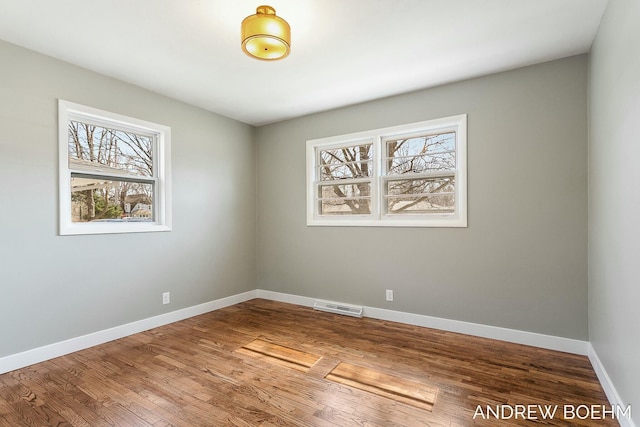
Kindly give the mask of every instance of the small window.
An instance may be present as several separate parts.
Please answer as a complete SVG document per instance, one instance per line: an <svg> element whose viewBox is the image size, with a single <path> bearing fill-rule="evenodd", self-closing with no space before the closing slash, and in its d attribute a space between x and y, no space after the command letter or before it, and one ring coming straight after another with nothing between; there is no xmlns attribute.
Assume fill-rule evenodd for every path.
<svg viewBox="0 0 640 427"><path fill-rule="evenodd" d="M307 225L466 227L466 115L453 117L333 137L307 141Z"/></svg>
<svg viewBox="0 0 640 427"><path fill-rule="evenodd" d="M170 128L160 125L64 101L59 99L60 214L60 235L166 231L171 230L170 177Z"/></svg>

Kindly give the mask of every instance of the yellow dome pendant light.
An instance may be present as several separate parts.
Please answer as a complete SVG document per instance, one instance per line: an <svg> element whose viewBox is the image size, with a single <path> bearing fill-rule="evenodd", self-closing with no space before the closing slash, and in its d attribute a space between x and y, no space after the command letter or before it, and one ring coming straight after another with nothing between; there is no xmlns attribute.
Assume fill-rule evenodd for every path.
<svg viewBox="0 0 640 427"><path fill-rule="evenodd" d="M262 60L275 60L282 59L289 55L290 51L290 26L285 20L277 16L273 7L265 5L257 7L255 15L248 16L242 21L241 28L242 49L249 56Z"/></svg>

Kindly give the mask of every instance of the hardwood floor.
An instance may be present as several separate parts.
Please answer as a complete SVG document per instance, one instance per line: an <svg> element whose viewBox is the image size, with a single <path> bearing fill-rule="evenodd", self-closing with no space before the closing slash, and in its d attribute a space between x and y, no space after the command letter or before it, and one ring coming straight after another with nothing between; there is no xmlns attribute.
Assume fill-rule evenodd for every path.
<svg viewBox="0 0 640 427"><path fill-rule="evenodd" d="M483 419L477 411L478 406L515 405L559 405L554 418L538 421L547 425L618 425L616 420L563 420L563 405L609 405L587 357L373 319L360 319L320 312L308 308L257 299L128 337L8 373L0 375L0 425L5 426L256 426L467 426L474 425L497 426L531 425L532 421L517 419ZM429 411L323 378L341 362L437 388L435 403ZM322 357L304 372L239 349L256 339Z"/></svg>

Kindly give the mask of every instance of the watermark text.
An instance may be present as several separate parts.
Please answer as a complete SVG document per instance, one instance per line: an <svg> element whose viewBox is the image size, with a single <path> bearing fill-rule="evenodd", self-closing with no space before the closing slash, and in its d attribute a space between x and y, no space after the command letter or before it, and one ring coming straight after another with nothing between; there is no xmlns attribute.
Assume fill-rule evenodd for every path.
<svg viewBox="0 0 640 427"><path fill-rule="evenodd" d="M624 418L631 419L631 405L624 406L620 405L590 405L584 404L578 405L520 404L500 404L496 405L478 405L475 410L473 415L473 419L477 419L524 420L548 420L556 418L561 418L565 420L571 420L575 419L584 420L604 420L609 419L616 420Z"/></svg>

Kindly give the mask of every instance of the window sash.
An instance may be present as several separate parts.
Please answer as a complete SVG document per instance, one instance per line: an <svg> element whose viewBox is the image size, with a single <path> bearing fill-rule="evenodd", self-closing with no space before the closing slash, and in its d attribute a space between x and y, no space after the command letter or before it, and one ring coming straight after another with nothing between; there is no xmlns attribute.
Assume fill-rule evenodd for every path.
<svg viewBox="0 0 640 427"><path fill-rule="evenodd" d="M417 198L435 196L442 196L455 195L455 192L438 192L436 193L429 192L425 193L414 193L398 194L392 195L386 194L382 197L388 199Z"/></svg>
<svg viewBox="0 0 640 427"><path fill-rule="evenodd" d="M333 185L347 185L371 182L374 180L369 177L366 178L348 178L337 180L324 180L316 181L316 185L330 186Z"/></svg>
<svg viewBox="0 0 640 427"><path fill-rule="evenodd" d="M129 175L122 175L110 173L104 173L98 170L94 171L77 170L71 169L69 170L71 177L86 178L109 179L126 182L130 182L149 183L153 184L158 180L154 177L133 176Z"/></svg>
<svg viewBox="0 0 640 427"><path fill-rule="evenodd" d="M346 144L320 147L315 151L315 162L317 170L315 172L316 179L324 181L339 181L364 178L369 179L373 176L373 159L374 145L372 140L365 140L363 141L352 141ZM369 165L365 174L355 175L351 170L352 166L357 165L365 165ZM323 163L323 153L327 153L332 151L336 151L343 156L331 155L330 159L334 160L327 163ZM347 171L351 172L350 175L344 177L338 176L332 176L331 171L338 171L344 167ZM370 158L362 158L359 150L355 150L363 147L368 149L368 154L370 154ZM346 155L342 154L342 150L353 150L354 160L349 160ZM325 173L327 170L330 172L327 178ZM359 171L363 171L362 166Z"/></svg>
<svg viewBox="0 0 640 427"><path fill-rule="evenodd" d="M373 180L370 178L355 178L353 179L327 181L320 181L315 183L315 188L314 193L318 215L323 217L330 216L336 216L336 213L324 213L323 207L326 202L344 202L348 206L346 202L357 201L368 201L368 212L364 212L357 210L346 211L340 214L342 216L369 216L373 212L374 206L372 195L373 191ZM356 186L360 184L368 184L368 190L369 194L355 194L343 197L338 196L334 197L324 197L322 194L322 187L341 187Z"/></svg>
<svg viewBox="0 0 640 427"><path fill-rule="evenodd" d="M146 171L151 175L138 174L123 168L114 167L107 164L80 159L72 156L71 149L71 141L68 142L69 171L72 183L75 178L95 179L108 182L111 184L99 184L90 188L76 189L71 184L70 189L72 195L81 191L95 190L109 188L121 182L135 183L151 185L151 212L154 219L158 208L158 188L156 184L157 178L157 168L155 163L158 137L157 132L137 131L129 126L130 130L124 131L118 123L109 123L103 119L102 124L94 124L99 120L84 120L80 117L68 120L68 124L74 122L83 125L95 126L102 134L106 131L121 133L126 133L149 139L151 144L149 148L151 153L151 162L150 171ZM72 223L85 223L94 222L93 218L87 221L76 221L71 219ZM115 141L115 150L120 150L119 143L126 143L119 141ZM144 162L143 155L139 155L140 161ZM130 212L122 212L128 217ZM112 205L107 202L107 207ZM133 152L138 153L132 149Z"/></svg>

